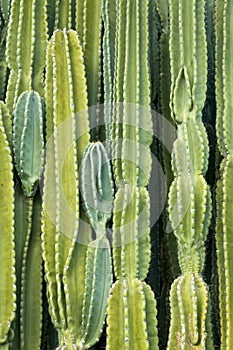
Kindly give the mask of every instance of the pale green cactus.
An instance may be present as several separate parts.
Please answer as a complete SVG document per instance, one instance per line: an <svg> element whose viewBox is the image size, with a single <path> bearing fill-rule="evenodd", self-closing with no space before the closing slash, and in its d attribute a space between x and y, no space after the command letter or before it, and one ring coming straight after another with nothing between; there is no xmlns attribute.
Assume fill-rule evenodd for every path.
<svg viewBox="0 0 233 350"><path fill-rule="evenodd" d="M13 145L15 160L15 165L19 176L21 180L25 196L30 197L34 195L36 191L42 170L44 154L43 152L44 148L43 131L43 118L44 114L43 101L38 93L26 91L20 95L14 111L13 128Z"/></svg>
<svg viewBox="0 0 233 350"><path fill-rule="evenodd" d="M14 194L13 171L12 159L10 150L2 119L2 114L0 114L0 155L1 159L0 166L0 213L1 230L0 239L0 257L1 261L0 278L0 349L9 349L9 343L12 339L12 334L11 323L15 317L16 301L16 291L15 262L14 239Z"/></svg>
<svg viewBox="0 0 233 350"><path fill-rule="evenodd" d="M46 2L46 0L27 1L23 0L13 0L11 6L11 10L7 35L6 59L8 67L10 70L10 75L8 83L6 101L7 107L11 113L15 107L19 95L26 90L35 90L43 97L43 72L45 64L45 53L47 42Z"/></svg>
<svg viewBox="0 0 233 350"><path fill-rule="evenodd" d="M170 34L171 90L171 100L170 104L173 117L177 124L177 139L174 144L174 149L172 157L172 164L174 176L169 195L169 207L171 224L178 242L178 256L182 275L173 282L170 295L171 309L171 320L168 349L204 349L207 343L211 345L211 333L206 339L207 325L208 289L201 276L204 267L205 255L204 243L206 239L211 216L211 198L209 189L204 178L208 165L208 144L206 132L201 119L201 114L205 99L207 70L206 40L204 16L204 1L200 0L192 1L191 5L177 0L170 0Z"/></svg>
<svg viewBox="0 0 233 350"><path fill-rule="evenodd" d="M233 5L232 1L216 1L216 90L217 112L217 119L216 123L217 127L218 146L222 156L224 157L221 164L220 171L220 176L217 187L217 230L216 234L217 252L217 258L219 277L219 296L221 345L220 349L231 349L233 345L233 337L232 333L233 319L232 312L230 311L233 300L232 296L233 288L233 279L231 275L232 265L232 210L233 202L232 198L233 154L233 148L232 137L233 133L232 112L232 103L233 99L232 90L232 71L231 56L233 51L231 27L233 11Z"/></svg>
<svg viewBox="0 0 233 350"><path fill-rule="evenodd" d="M73 262L77 259L77 254L85 254L86 247L76 242L78 233L79 205L78 182L78 165L81 161L85 147L89 140L87 113L87 101L86 84L82 52L77 33L73 31L64 32L57 30L52 37L47 50L46 101L47 120L46 129L47 147L45 173L45 185L43 203L44 218L43 223L43 253L45 264L46 279L48 286L48 297L52 321L60 333L60 340L75 342L76 335L79 331L78 326L81 322L81 312L79 316L84 290L80 289L80 295L76 296L72 279L79 285L83 285L85 263L80 260L80 277ZM70 310L69 305L75 305ZM87 243L89 240L87 231Z"/></svg>
<svg viewBox="0 0 233 350"><path fill-rule="evenodd" d="M81 182L82 195L84 200L84 204L90 223L94 229L98 238L105 234L107 223L111 219L113 206L113 182L111 176L111 169L109 160L105 148L101 142L96 142L88 145L84 153L81 171L82 171Z"/></svg>
<svg viewBox="0 0 233 350"><path fill-rule="evenodd" d="M121 349L130 349L134 350L147 349L158 349L158 343L156 325L157 325L156 312L156 304L153 293L148 285L136 278L131 279L125 278L121 278L115 282L111 291L108 308L108 320L107 336L108 341L106 349L108 350Z"/></svg>

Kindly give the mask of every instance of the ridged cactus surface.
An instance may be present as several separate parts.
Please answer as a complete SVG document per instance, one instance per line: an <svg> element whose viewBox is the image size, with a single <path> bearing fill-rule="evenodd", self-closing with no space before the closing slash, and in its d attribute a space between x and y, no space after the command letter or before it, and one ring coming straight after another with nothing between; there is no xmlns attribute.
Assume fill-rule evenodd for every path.
<svg viewBox="0 0 233 350"><path fill-rule="evenodd" d="M233 277L232 226L233 194L232 190L233 168L233 92L232 41L233 0L0 0L0 350L82 350L86 349L129 350L231 350L233 346Z"/></svg>

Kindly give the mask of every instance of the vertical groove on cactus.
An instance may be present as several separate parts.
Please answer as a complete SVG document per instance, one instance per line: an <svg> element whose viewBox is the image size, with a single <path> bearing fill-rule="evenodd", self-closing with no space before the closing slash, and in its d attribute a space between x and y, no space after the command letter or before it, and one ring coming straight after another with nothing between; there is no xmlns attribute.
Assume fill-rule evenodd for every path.
<svg viewBox="0 0 233 350"><path fill-rule="evenodd" d="M0 156L1 160L0 165L0 223L1 227L0 242L0 256L1 260L0 279L0 348L4 347L8 350L8 338L12 321L13 321L15 315L16 301L16 293L15 262L14 239L14 197L13 170L11 154L2 119L0 114Z"/></svg>
<svg viewBox="0 0 233 350"><path fill-rule="evenodd" d="M233 345L233 338L231 330L233 323L233 318L229 308L233 301L232 298L233 280L230 272L232 268L232 213L232 186L231 181L233 174L233 162L232 153L233 149L232 136L233 131L232 116L232 105L233 97L231 89L232 83L232 72L231 57L233 48L231 31L233 14L233 5L231 1L216 1L216 59L218 59L216 66L216 89L217 111L217 133L219 149L223 158L220 169L220 176L217 187L217 230L216 234L217 252L217 259L219 275L219 299L220 315L221 337L221 349L231 349Z"/></svg>
<svg viewBox="0 0 233 350"><path fill-rule="evenodd" d="M45 53L47 41L46 3L46 0L30 0L29 3L24 0L12 0L11 11L7 36L6 58L8 67L10 70L10 75L7 90L6 104L11 113L13 111L19 96L23 91L33 89L43 96L43 73L45 62Z"/></svg>

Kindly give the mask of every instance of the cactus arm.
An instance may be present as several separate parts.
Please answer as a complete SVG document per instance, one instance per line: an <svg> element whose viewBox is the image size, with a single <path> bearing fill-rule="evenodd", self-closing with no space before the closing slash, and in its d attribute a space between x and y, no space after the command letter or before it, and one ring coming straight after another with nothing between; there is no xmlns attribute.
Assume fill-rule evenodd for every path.
<svg viewBox="0 0 233 350"><path fill-rule="evenodd" d="M28 229L31 229L29 233L30 239L26 243L25 241L22 269L22 275L21 282L22 280L21 293L21 310L20 314L21 330L20 334L21 342L20 346L24 349L30 349L32 345L39 349L41 341L42 319L42 262L41 239L40 235L41 231L40 213L41 211L41 201L39 195L37 195L33 204L33 208L32 221L30 225L28 223Z"/></svg>
<svg viewBox="0 0 233 350"><path fill-rule="evenodd" d="M1 154L0 173L0 223L1 227L0 244L0 255L2 268L0 270L0 344L6 344L8 339L8 334L15 315L16 301L16 293L15 263L14 240L14 187L13 183L12 160L9 145L7 141L2 119L0 119L0 150Z"/></svg>

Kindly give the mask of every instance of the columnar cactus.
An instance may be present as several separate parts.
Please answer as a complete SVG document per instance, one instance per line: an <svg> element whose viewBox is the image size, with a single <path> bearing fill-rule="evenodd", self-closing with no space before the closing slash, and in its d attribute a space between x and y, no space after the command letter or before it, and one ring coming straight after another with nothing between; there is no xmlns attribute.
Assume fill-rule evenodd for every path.
<svg viewBox="0 0 233 350"><path fill-rule="evenodd" d="M201 118L201 114L205 99L207 70L206 39L204 17L204 0L194 0L190 3L174 0L170 0L170 49L171 71L171 99L170 104L173 117L177 125L177 139L174 144L172 159L172 164L174 175L174 180L170 188L169 199L170 220L177 240L179 261L182 274L173 282L170 294L171 320L168 349L203 349L211 347L210 333L207 338L207 319L208 289L201 276L205 259L204 243L207 235L211 212L211 199L209 189L204 178L208 164L208 145L206 132Z"/></svg>
<svg viewBox="0 0 233 350"><path fill-rule="evenodd" d="M10 75L8 83L6 103L11 113L15 107L19 95L26 90L34 89L43 97L43 72L45 64L45 53L47 42L46 2L46 0L27 1L23 0L13 0L11 6L11 10L7 35L6 59L8 67L10 70Z"/></svg>
<svg viewBox="0 0 233 350"><path fill-rule="evenodd" d="M98 128L100 123L99 119L98 108L95 107L100 103L101 87L101 50L102 28L102 6L103 0L76 0L76 29L80 37L80 39L83 49L84 59L87 82L88 102L88 106L93 107L89 109L89 114L91 137L93 140L98 139Z"/></svg>
<svg viewBox="0 0 233 350"><path fill-rule="evenodd" d="M231 349L233 345L233 337L232 332L233 320L233 316L230 310L233 302L233 279L231 273L233 266L233 254L232 250L233 236L232 216L233 196L232 190L233 164L232 152L233 148L232 139L233 135L232 108L233 95L232 94L232 81L233 77L232 70L231 57L233 50L231 27L233 11L233 1L216 1L216 88L217 110L217 126L218 146L223 158L220 169L220 176L217 187L217 230L216 234L217 246L217 257L219 277L219 297L221 333L221 349Z"/></svg>
<svg viewBox="0 0 233 350"><path fill-rule="evenodd" d="M148 1L133 1L129 0L125 2L116 1L116 21L117 25L112 27L116 30L115 37L115 63L110 61L109 52L105 51L109 78L108 84L112 82L111 69L115 69L115 78L113 88L113 100L115 107L113 124L110 132L114 174L117 190L114 203L113 220L113 252L114 270L117 280L112 289L108 304L107 331L107 349L158 349L157 335L156 306L154 296L149 286L143 281L146 277L148 272L150 257L149 224L149 196L146 187L149 178L151 166L150 146L152 139L152 124L150 110L150 91L148 57ZM105 21L110 21L110 3L106 2L105 6ZM121 331L117 332L118 325L121 324Z"/></svg>
<svg viewBox="0 0 233 350"><path fill-rule="evenodd" d="M15 107L13 122L13 146L15 165L22 185L23 195L19 187L15 192L15 237L16 259L17 289L17 314L15 326L15 336L13 342L13 349L29 349L32 343L39 349L40 345L42 314L42 304L41 300L42 286L42 264L40 218L41 206L39 197L33 206L33 198L38 188L38 182L42 173L44 144L43 135L43 117L44 111L43 102L39 94L33 91L25 91L20 96ZM37 289L32 293L32 286Z"/></svg>
<svg viewBox="0 0 233 350"><path fill-rule="evenodd" d="M81 336L82 308L84 294L86 247L91 238L90 229L84 225L79 225L79 186L78 167L81 162L84 150L89 140L89 130L87 108L87 100L86 83L81 46L76 31L56 30L51 39L47 51L46 96L47 116L46 133L47 143L45 173L45 181L43 203L43 253L45 264L46 279L48 286L48 298L52 320L59 333L60 346L66 346L71 349L73 345L78 347Z"/></svg>
<svg viewBox="0 0 233 350"><path fill-rule="evenodd" d="M0 231L0 258L1 262L0 277L0 349L9 350L9 344L12 339L12 332L11 323L14 319L16 306L16 293L15 262L14 239L14 191L12 158L2 118L2 114L0 112L0 155L1 159L0 166L0 219L1 226Z"/></svg>

